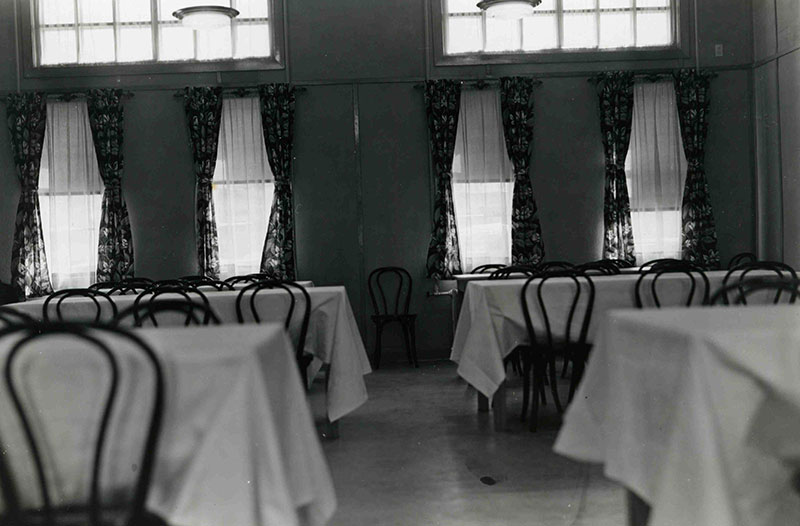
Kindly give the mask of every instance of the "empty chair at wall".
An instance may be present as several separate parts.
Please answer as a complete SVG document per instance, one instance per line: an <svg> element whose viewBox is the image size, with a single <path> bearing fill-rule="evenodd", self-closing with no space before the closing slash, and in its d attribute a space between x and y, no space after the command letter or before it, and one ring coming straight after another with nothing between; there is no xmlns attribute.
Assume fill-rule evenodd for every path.
<svg viewBox="0 0 800 526"><path fill-rule="evenodd" d="M408 271L400 267L381 267L372 271L368 277L368 288L374 311L372 318L376 328L376 341L374 359L374 368L379 369L381 356L382 335L384 327L391 323L398 323L401 327L409 364L418 367L416 350L415 329L416 314L409 313L413 281Z"/></svg>

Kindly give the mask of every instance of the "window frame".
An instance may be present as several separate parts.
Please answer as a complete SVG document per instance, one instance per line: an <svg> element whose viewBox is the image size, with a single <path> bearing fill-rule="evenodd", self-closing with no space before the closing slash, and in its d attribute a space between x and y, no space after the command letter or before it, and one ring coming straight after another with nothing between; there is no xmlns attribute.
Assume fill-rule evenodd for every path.
<svg viewBox="0 0 800 526"><path fill-rule="evenodd" d="M12 0L18 3L19 10L18 27L22 55L23 77L30 78L138 75L147 74L170 74L212 72L266 70L279 70L285 68L285 0L268 0L270 9L269 25L272 56L203 61L192 60L164 62L159 61L123 63L39 65L36 60L38 38L35 11L35 0Z"/></svg>
<svg viewBox="0 0 800 526"><path fill-rule="evenodd" d="M445 0L427 0L430 14L433 60L434 66L452 66L506 64L532 64L627 61L685 59L691 57L686 51L691 40L689 2L685 0L672 0L676 4L673 12L674 44L670 46L615 49L555 49L532 51L494 52L476 52L452 55L447 54L445 48L445 40L447 17L445 10Z"/></svg>

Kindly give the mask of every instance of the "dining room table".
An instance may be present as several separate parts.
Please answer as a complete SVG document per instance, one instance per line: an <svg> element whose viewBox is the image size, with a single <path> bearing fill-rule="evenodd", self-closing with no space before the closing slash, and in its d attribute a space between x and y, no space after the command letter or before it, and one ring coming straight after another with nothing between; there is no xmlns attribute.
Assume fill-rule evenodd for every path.
<svg viewBox="0 0 800 526"><path fill-rule="evenodd" d="M328 366L326 381L326 409L328 422L334 423L366 402L368 396L363 376L371 372L371 368L345 286L317 286L307 289L311 302L309 325L304 347L304 351L314 357L308 375L310 384L324 364ZM284 321L290 300L287 293L280 289L258 291L255 304L261 320L270 322ZM212 309L223 325L239 323L236 310L237 300L241 291L213 291L203 291ZM64 318L71 321L90 321L94 319L97 306L91 298L76 297L65 300L61 310ZM45 298L38 298L8 306L38 319L42 319ZM137 295L111 295L119 313L133 305ZM159 327L184 325L185 316L165 315L159 317ZM289 332L295 342L300 329L301 316L294 315L289 326ZM255 322L249 308L249 297L246 292L242 307L245 324ZM101 299L101 319L110 320L113 314L110 305ZM48 307L50 314L55 314L55 300ZM335 426L328 432L334 435L338 432ZM303 305L302 300L298 300L298 309ZM134 323L131 316L127 323ZM159 297L171 297L167 294Z"/></svg>
<svg viewBox="0 0 800 526"><path fill-rule="evenodd" d="M164 414L147 506L174 526L218 526L225 523L241 526L324 526L336 510L336 498L329 470L318 439L290 340L281 324L261 324L133 329L154 351L163 370L165 389ZM79 502L85 498L101 398L109 376L101 360L84 349L85 345L70 336L54 335L36 340L15 368L23 399L32 405L35 428L52 476L52 493L58 502ZM153 398L152 374L130 350L130 342L112 334L96 330L96 337L112 346L118 358L120 374L118 411L111 418L101 484L110 494L130 486L140 460L144 431ZM32 465L7 390L0 390L0 417L5 458L15 474L23 501L35 504L38 497ZM0 360L3 364L15 340L13 335L0 339Z"/></svg>
<svg viewBox="0 0 800 526"><path fill-rule="evenodd" d="M800 524L800 489L791 484L800 467L800 307L793 305L768 305L760 306L725 306L641 311L616 309L603 315L583 379L568 409L554 447L556 452L576 460L602 464L606 476L628 488L635 525L657 526L704 524L719 526L786 526Z"/></svg>
<svg viewBox="0 0 800 526"><path fill-rule="evenodd" d="M505 405L506 357L517 347L530 342L521 304L521 292L527 278L497 280L471 280L467 282L452 346L450 359L458 364L457 374L478 391L478 411L488 411L491 398L496 429L504 429L506 425ZM613 309L636 307L635 288L640 275L636 272L616 275L590 276L596 292L587 337L589 343L594 341L598 323L605 313ZM565 277L555 277L549 279L543 296L546 300L553 330L563 332L574 292L573 280ZM692 283L683 273L669 273L658 278L658 289L662 305L673 305L687 299ZM536 284L540 281L535 278L527 293L533 327L537 334L544 334L544 319L536 298ZM723 270L705 272L709 282L709 295L719 288L728 272ZM588 285L582 280L580 297L576 312L583 312L587 303ZM704 286L701 277L695 274L697 289L693 297L693 305L703 301ZM580 316L574 316L571 334L577 335L580 328ZM646 293L643 297L644 307L653 307L652 299Z"/></svg>

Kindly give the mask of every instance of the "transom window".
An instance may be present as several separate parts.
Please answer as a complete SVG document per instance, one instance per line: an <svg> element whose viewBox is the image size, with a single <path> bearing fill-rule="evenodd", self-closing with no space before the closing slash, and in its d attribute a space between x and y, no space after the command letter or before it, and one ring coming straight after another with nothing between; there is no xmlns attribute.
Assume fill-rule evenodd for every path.
<svg viewBox="0 0 800 526"><path fill-rule="evenodd" d="M225 60L272 56L270 24L270 0L215 0L214 4L232 7L241 12L229 27L204 31L194 31L181 25L172 15L175 10L187 6L187 0L32 0L34 8L35 64L43 66L82 64L136 63Z"/></svg>
<svg viewBox="0 0 800 526"><path fill-rule="evenodd" d="M478 8L475 0L442 0L444 9L445 55L484 53L513 53L563 49L567 50L669 47L675 43L674 10L676 0L543 0L531 16L512 20L489 17Z"/></svg>

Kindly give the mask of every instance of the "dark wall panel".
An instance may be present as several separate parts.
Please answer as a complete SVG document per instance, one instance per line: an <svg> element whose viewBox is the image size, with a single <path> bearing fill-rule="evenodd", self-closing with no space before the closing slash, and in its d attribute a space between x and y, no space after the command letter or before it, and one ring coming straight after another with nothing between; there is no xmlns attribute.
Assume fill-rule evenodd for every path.
<svg viewBox="0 0 800 526"><path fill-rule="evenodd" d="M784 254L786 262L794 266L800 266L800 214L797 204L800 200L800 51L796 51L781 58L778 63L780 90L781 149L783 196Z"/></svg>
<svg viewBox="0 0 800 526"><path fill-rule="evenodd" d="M782 223L782 196L780 148L780 130L777 69L777 62L772 61L756 69L754 74L755 102L755 116L754 123L756 139L756 158L757 168L756 172L758 203L757 208L758 232L758 246L760 255L765 258L778 261L783 258L782 249L783 242Z"/></svg>

